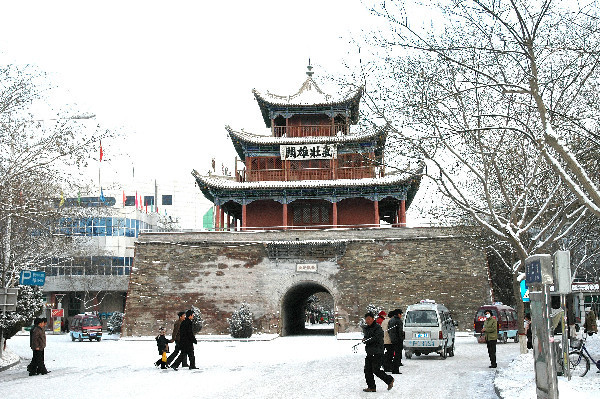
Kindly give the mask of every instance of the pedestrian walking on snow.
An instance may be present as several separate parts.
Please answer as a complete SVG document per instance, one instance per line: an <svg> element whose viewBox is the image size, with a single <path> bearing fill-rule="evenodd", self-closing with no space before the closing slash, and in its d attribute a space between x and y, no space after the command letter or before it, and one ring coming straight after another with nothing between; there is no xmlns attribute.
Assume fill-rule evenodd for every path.
<svg viewBox="0 0 600 399"><path fill-rule="evenodd" d="M403 366L402 361L403 342L404 338L403 323L402 319L403 315L403 311L400 309L396 309L392 312L393 316L389 322L388 326L390 339L392 343L393 353L393 357L391 367L392 374L402 374L399 370L399 366Z"/></svg>
<svg viewBox="0 0 600 399"><path fill-rule="evenodd" d="M497 368L496 357L496 349L498 326L497 321L492 315L490 310L486 310L485 313L486 320L484 321L482 332L484 333L488 351L489 358L491 363L490 368Z"/></svg>
<svg viewBox="0 0 600 399"><path fill-rule="evenodd" d="M168 357L167 361L167 365L170 365L177 357L181 350L179 342L180 340L180 326L182 322L186 318L184 310L177 313L178 319L174 323L172 335L172 339L168 342L175 342L175 347L173 353ZM187 357L183 359L183 367L188 367Z"/></svg>
<svg viewBox="0 0 600 399"><path fill-rule="evenodd" d="M40 374L44 375L50 372L46 368L44 361L44 350L46 346L46 338L44 330L47 322L47 318L35 318L34 322L34 326L30 333L30 346L33 352L32 360L30 364L27 368L30 376Z"/></svg>
<svg viewBox="0 0 600 399"><path fill-rule="evenodd" d="M161 357L155 362L155 366L160 366L161 369L167 369L167 357L166 353L168 352L168 346L169 340L165 336L165 328L160 326L159 335L155 339L157 343L158 352Z"/></svg>
<svg viewBox="0 0 600 399"><path fill-rule="evenodd" d="M364 318L366 325L364 328L364 336L363 341L365 344L365 349L366 353L364 371L367 388L362 390L366 392L376 392L376 386L374 376L376 376L385 382L388 390L393 388L394 378L386 374L381 368L383 363L384 349L384 334L380 325L376 323L373 313L367 313Z"/></svg>
<svg viewBox="0 0 600 399"><path fill-rule="evenodd" d="M179 356L171 367L175 370L177 370L179 366L187 356L189 359L189 369L197 369L195 362L194 349L193 345L197 343L196 339L193 332L193 327L192 320L194 316L192 310L186 310L186 318L181 323L179 331L180 337L180 346L181 352Z"/></svg>
<svg viewBox="0 0 600 399"><path fill-rule="evenodd" d="M394 351L393 345L389 335L388 326L390 321L393 316L392 312L388 313L389 318L382 321L381 326L384 333L384 351L385 349L384 357L383 368L385 372L392 372L392 363Z"/></svg>
<svg viewBox="0 0 600 399"><path fill-rule="evenodd" d="M594 335L593 334L598 332L597 324L596 319L596 315L594 311L591 307L587 307L589 308L586 308L587 313L585 317L584 329L584 333L586 333L590 336Z"/></svg>

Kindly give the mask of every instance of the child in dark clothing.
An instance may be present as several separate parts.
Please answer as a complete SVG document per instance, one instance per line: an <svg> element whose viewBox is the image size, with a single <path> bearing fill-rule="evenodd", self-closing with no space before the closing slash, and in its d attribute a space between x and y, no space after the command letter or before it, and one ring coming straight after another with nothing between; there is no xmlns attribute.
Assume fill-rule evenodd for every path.
<svg viewBox="0 0 600 399"><path fill-rule="evenodd" d="M160 366L161 369L167 369L167 358L166 354L168 351L168 344L169 340L165 336L165 328L161 327L159 330L159 335L155 339L157 342L158 351L161 358L155 362L155 366L158 367Z"/></svg>

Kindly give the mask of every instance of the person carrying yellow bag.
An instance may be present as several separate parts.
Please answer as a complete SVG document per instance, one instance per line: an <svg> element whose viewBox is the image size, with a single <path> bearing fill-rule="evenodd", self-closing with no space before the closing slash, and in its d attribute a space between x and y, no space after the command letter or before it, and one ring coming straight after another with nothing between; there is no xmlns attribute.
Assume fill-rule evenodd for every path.
<svg viewBox="0 0 600 399"><path fill-rule="evenodd" d="M167 357L166 353L168 352L168 340L165 336L165 328L161 327L159 330L159 335L155 339L157 342L158 351L161 358L155 362L155 366L158 367L160 366L161 369L167 369Z"/></svg>

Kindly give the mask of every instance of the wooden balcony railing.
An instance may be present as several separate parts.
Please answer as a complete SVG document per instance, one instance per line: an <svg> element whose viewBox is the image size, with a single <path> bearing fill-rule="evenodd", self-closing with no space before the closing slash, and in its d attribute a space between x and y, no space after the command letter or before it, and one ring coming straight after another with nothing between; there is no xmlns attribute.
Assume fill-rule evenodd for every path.
<svg viewBox="0 0 600 399"><path fill-rule="evenodd" d="M256 181L285 181L314 180L330 180L334 179L334 170L330 168L306 168L299 170L288 170L286 174L284 169L268 169L245 171L245 177L247 182ZM379 177L375 167L369 166L364 167L340 167L336 170L335 179L355 179Z"/></svg>
<svg viewBox="0 0 600 399"><path fill-rule="evenodd" d="M337 124L333 125L314 125L292 126L273 126L272 130L274 137L287 137L330 136L334 136L339 133L344 134L348 134L349 130L347 124Z"/></svg>

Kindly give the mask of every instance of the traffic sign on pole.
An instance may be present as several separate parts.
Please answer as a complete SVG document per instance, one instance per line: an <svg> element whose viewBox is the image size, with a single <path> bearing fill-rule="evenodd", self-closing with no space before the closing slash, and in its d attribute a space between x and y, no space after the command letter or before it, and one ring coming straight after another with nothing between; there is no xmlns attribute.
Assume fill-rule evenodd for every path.
<svg viewBox="0 0 600 399"><path fill-rule="evenodd" d="M43 286L45 283L45 278L46 274L42 271L38 271L22 270L20 274L20 285Z"/></svg>

